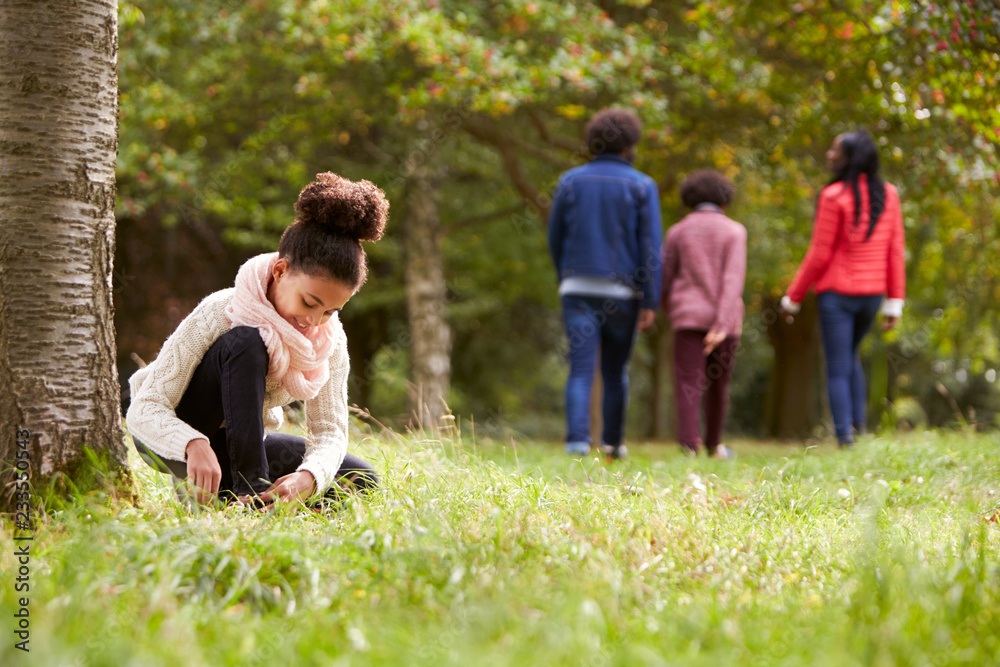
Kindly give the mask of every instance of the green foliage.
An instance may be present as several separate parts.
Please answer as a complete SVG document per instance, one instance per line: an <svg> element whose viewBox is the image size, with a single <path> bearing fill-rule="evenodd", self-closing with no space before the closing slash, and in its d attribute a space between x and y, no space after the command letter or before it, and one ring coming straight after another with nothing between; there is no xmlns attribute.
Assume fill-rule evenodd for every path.
<svg viewBox="0 0 1000 667"><path fill-rule="evenodd" d="M594 109L613 104L635 109L646 123L637 166L660 182L666 225L684 215L675 190L686 172L712 165L734 179L739 191L730 215L747 225L752 244L747 285L748 323L761 318L790 280L808 244L816 193L826 180L823 154L836 133L865 125L880 139L884 175L902 191L908 242L908 307L899 330L885 341L908 351L887 367L888 396L912 394L948 377L914 378L917 357L946 361L979 374L997 368L999 286L993 259L1000 248L998 79L1000 19L992 2L971 2L662 2L597 3L514 0L482 4L401 0L372 4L353 0L253 3L148 0L122 4L119 226L172 226L199 238L220 236L239 255L271 249L290 219L297 190L320 170L373 179L394 202L387 239L371 248L373 278L343 315L354 340L364 338L365 353L355 360L356 377L384 377L389 367L405 373L405 362L370 369L373 358L400 359L405 322L400 241L405 187L418 169L435 190L445 236L449 319L456 333L452 403L460 413L540 413L558 410L558 313L543 237L543 219L559 173L582 160L582 125ZM354 391L377 413L396 414L405 398L405 376L386 386ZM769 364L766 336L745 342L747 363ZM734 403L750 405L762 368L753 367ZM909 372L909 386L894 383Z"/></svg>
<svg viewBox="0 0 1000 667"><path fill-rule="evenodd" d="M47 476L34 475L31 481L33 502L40 511L51 511L62 510L77 503L83 498L92 498L105 502L110 496L117 502L134 502L138 496L137 482L130 468L121 464L114 455L107 451L97 452L87 447L83 447L81 456L54 474Z"/></svg>
<svg viewBox="0 0 1000 667"><path fill-rule="evenodd" d="M134 460L145 494L137 508L82 495L76 504L42 516L31 543L31 654L21 655L8 641L0 650L3 664L167 665L265 665L290 655L302 664L518 665L532 663L622 665L703 664L816 665L907 664L995 664L1000 658L996 628L1000 606L997 438L919 433L905 439L869 439L848 453L829 448L795 449L737 443L737 462L690 460L671 447L635 446L632 458L611 468L591 457L573 462L555 445L470 437L434 439L358 433L355 450L383 471L381 491L320 512L285 507L261 516L230 510L191 513L175 500L166 479ZM6 526L0 538L0 567L14 572L13 542ZM0 613L9 620L18 603L11 585L0 591Z"/></svg>

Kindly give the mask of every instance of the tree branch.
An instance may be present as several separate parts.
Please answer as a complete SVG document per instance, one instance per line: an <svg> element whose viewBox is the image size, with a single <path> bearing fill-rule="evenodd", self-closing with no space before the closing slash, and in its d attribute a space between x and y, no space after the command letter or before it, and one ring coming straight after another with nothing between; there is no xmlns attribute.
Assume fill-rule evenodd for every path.
<svg viewBox="0 0 1000 667"><path fill-rule="evenodd" d="M548 217L548 206L542 204L542 194L525 172L514 148L514 142L491 123L484 122L484 119L470 117L463 127L472 137L491 146L500 155L506 172L517 190L527 204L541 214L544 220Z"/></svg>
<svg viewBox="0 0 1000 667"><path fill-rule="evenodd" d="M578 154L585 152L586 146L579 141L575 141L566 137L552 135L549 130L543 118L542 119L536 110L530 108L527 112L528 117L538 132L539 136L543 142L571 153Z"/></svg>
<svg viewBox="0 0 1000 667"><path fill-rule="evenodd" d="M451 223L447 224L449 231L457 230L503 218L519 212L523 210L525 204L521 203L520 204L486 214L475 216Z"/></svg>

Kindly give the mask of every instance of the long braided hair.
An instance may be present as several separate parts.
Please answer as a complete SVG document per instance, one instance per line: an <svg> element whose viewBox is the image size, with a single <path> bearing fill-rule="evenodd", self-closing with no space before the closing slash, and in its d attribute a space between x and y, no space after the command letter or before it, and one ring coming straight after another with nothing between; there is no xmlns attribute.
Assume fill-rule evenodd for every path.
<svg viewBox="0 0 1000 667"><path fill-rule="evenodd" d="M864 240L870 238L885 207L886 198L885 185L879 176L879 162L878 149L871 135L863 129L841 135L840 145L844 153L846 160L829 184L840 182L851 185L855 200L855 210L854 225L859 224L861 216L861 200L858 181L860 175L864 173L867 177L869 196L869 215L868 230Z"/></svg>

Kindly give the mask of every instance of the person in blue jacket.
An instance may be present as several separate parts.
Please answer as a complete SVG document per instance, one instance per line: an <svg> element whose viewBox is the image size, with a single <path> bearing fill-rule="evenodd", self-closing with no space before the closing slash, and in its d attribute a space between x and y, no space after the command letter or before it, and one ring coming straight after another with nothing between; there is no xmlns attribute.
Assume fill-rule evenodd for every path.
<svg viewBox="0 0 1000 667"><path fill-rule="evenodd" d="M572 455L586 455L590 449L590 399L595 369L599 357L603 384L601 449L608 460L625 457L627 448L622 444L628 394L628 366L637 330L651 327L660 301L662 228L658 188L653 179L632 167L642 127L639 118L631 112L607 108L593 115L586 128L588 148L594 158L588 163L574 168L561 175L548 221L548 244L558 275L564 325L568 339L570 371L565 392L567 429L565 451Z"/></svg>

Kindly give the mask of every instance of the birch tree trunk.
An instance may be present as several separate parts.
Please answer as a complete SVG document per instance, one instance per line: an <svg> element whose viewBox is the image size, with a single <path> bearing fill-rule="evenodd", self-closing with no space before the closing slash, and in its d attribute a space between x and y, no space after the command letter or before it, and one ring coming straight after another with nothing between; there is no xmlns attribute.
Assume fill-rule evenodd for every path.
<svg viewBox="0 0 1000 667"><path fill-rule="evenodd" d="M447 288L444 275L444 260L441 245L441 225L432 185L423 170L418 170L408 181L406 188L404 241L406 262L405 275L412 363L410 407L419 427L434 428L441 426L441 418L448 413L446 402L450 384L452 332L445 318L447 301Z"/></svg>
<svg viewBox="0 0 1000 667"><path fill-rule="evenodd" d="M110 454L113 461L124 463L125 453L121 430L120 393L116 369L111 280L114 239L115 174L117 145L117 0L70 0L48 3L31 0L4 0L0 5L0 188L0 422L0 462L15 460L17 432L27 432L32 473L44 476L75 471L84 446ZM9 464L4 464L3 482L10 481Z"/></svg>

